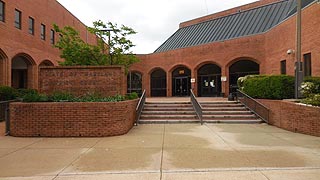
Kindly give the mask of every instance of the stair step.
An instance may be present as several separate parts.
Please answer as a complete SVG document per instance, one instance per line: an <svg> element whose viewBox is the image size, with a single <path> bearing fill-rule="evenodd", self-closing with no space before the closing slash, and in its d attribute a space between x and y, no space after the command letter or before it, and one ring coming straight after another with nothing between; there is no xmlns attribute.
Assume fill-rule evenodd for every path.
<svg viewBox="0 0 320 180"><path fill-rule="evenodd" d="M203 111L235 111L244 110L248 110L244 107L210 107L212 108L208 107L203 107Z"/></svg>
<svg viewBox="0 0 320 180"><path fill-rule="evenodd" d="M243 110L245 111L203 111L203 115L251 115L253 114L249 111Z"/></svg>
<svg viewBox="0 0 320 180"><path fill-rule="evenodd" d="M141 119L194 119L198 117L194 114L195 115L146 115L142 114L140 118Z"/></svg>
<svg viewBox="0 0 320 180"><path fill-rule="evenodd" d="M144 104L151 104L149 105L156 104L170 104L168 105L175 104L191 104L191 102L147 102Z"/></svg>
<svg viewBox="0 0 320 180"><path fill-rule="evenodd" d="M171 120L165 119L145 119L147 120L142 119L138 122L141 124L170 124L185 123L197 123L201 122L197 119L188 120L174 119L169 119Z"/></svg>
<svg viewBox="0 0 320 180"><path fill-rule="evenodd" d="M196 113L193 111L144 111L143 110L142 115L182 115L189 114L193 115Z"/></svg>
<svg viewBox="0 0 320 180"><path fill-rule="evenodd" d="M192 107L188 108L152 108L146 107L142 110L145 111L192 111L193 113L194 109Z"/></svg>
<svg viewBox="0 0 320 180"><path fill-rule="evenodd" d="M221 119L221 118L225 119L229 118L230 120L230 118L237 119L247 119L256 118L256 116L252 114L253 115L205 115L207 114L203 115L203 119Z"/></svg>
<svg viewBox="0 0 320 180"><path fill-rule="evenodd" d="M255 124L262 123L264 122L260 119L245 119L241 120L237 119L230 119L226 120L220 119L216 119L218 120L203 120L204 123L224 123L229 124L227 123L234 124Z"/></svg>
<svg viewBox="0 0 320 180"><path fill-rule="evenodd" d="M204 108L211 108L226 107L243 107L243 105L241 104L209 104L211 105L206 104L202 104L200 105Z"/></svg>

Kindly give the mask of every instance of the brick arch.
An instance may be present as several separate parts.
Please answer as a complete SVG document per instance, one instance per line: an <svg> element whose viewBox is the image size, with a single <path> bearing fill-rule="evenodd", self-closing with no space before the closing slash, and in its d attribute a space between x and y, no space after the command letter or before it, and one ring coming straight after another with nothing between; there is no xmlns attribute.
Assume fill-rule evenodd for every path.
<svg viewBox="0 0 320 180"><path fill-rule="evenodd" d="M48 60L44 60L38 65L41 66L54 66L54 63L52 61Z"/></svg>
<svg viewBox="0 0 320 180"><path fill-rule="evenodd" d="M191 72L192 70L193 69L188 66L183 64L177 64L173 66L169 69L168 73L171 73L175 70L180 67L184 67L190 70Z"/></svg>
<svg viewBox="0 0 320 180"><path fill-rule="evenodd" d="M23 53L19 53L13 57L11 61L11 86L15 88L25 88L32 89L36 88L36 82L35 77L37 73L37 69L35 69L36 65L35 61L34 60L29 54ZM23 62L20 61L22 60Z"/></svg>
<svg viewBox="0 0 320 180"><path fill-rule="evenodd" d="M260 65L261 63L262 62L258 60L255 58L249 57L243 56L245 57L241 57L235 58L228 62L228 65L227 63L226 68L228 68L234 64L235 63L242 60L249 60L254 62Z"/></svg>
<svg viewBox="0 0 320 180"><path fill-rule="evenodd" d="M199 70L199 69L205 65L210 64L216 65L220 67L221 69L222 67L222 65L215 61L205 61L203 62L202 62L196 65L194 69L195 72Z"/></svg>
<svg viewBox="0 0 320 180"><path fill-rule="evenodd" d="M7 85L6 81L7 77L6 79L7 75L7 67L6 69L8 62L8 58L5 52L0 48L0 86L3 85Z"/></svg>

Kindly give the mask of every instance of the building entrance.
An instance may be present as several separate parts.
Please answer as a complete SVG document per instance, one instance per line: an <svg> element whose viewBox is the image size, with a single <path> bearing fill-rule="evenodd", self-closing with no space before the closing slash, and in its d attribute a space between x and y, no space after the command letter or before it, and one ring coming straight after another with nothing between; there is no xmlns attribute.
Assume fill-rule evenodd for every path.
<svg viewBox="0 0 320 180"><path fill-rule="evenodd" d="M185 67L177 67L172 73L172 95L175 96L190 96L191 82L190 83L191 77L191 70Z"/></svg>
<svg viewBox="0 0 320 180"><path fill-rule="evenodd" d="M221 68L218 66L214 64L207 64L203 66L198 70L198 96L201 97L214 97L221 96Z"/></svg>

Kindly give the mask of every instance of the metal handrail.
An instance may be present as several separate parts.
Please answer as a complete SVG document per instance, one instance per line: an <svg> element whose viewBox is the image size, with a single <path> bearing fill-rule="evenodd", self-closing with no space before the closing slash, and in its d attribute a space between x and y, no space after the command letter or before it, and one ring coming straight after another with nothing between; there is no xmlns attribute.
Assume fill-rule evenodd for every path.
<svg viewBox="0 0 320 180"><path fill-rule="evenodd" d="M141 116L142 111L146 100L146 90L144 90L137 105L136 110L136 118L135 125L138 125L138 122Z"/></svg>
<svg viewBox="0 0 320 180"><path fill-rule="evenodd" d="M269 119L270 109L264 105L248 95L242 91L238 89L236 95L236 100L241 103L249 109L260 118L267 123L269 122Z"/></svg>
<svg viewBox="0 0 320 180"><path fill-rule="evenodd" d="M199 118L201 125L203 125L203 121L202 117L203 113L202 111L202 107L198 101L197 100L192 90L192 89L190 90L191 94L190 92L191 96L190 94L191 101L193 108L196 113L198 118Z"/></svg>

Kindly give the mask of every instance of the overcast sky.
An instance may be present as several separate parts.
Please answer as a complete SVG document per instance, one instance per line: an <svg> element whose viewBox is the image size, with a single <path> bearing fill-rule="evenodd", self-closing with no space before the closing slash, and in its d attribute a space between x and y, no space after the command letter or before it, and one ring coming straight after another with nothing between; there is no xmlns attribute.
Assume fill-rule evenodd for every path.
<svg viewBox="0 0 320 180"><path fill-rule="evenodd" d="M151 53L155 50L169 37L178 29L180 23L186 21L225 10L245 4L253 2L258 0L57 0L85 24L90 27L93 21L100 20L107 22L109 21L129 26L139 33L130 38L136 46L133 50L134 53L139 54L144 54Z"/></svg>

